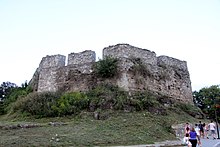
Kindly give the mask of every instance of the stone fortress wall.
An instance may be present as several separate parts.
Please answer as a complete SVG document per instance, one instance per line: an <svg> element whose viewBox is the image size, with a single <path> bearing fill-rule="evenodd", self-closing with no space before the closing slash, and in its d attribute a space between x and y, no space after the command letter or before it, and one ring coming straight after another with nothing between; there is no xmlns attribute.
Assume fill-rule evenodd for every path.
<svg viewBox="0 0 220 147"><path fill-rule="evenodd" d="M132 46L128 44L118 44L114 46L110 46L103 49L103 57L110 56L117 58L140 58L145 63L153 64L153 65L157 64L157 60L156 53L148 50L147 49L143 49Z"/></svg>
<svg viewBox="0 0 220 147"><path fill-rule="evenodd" d="M79 64L77 65L88 63L97 61L96 60L96 54L95 52L90 50L85 50L87 51L84 51L80 53L72 53L68 55L68 65L72 65Z"/></svg>
<svg viewBox="0 0 220 147"><path fill-rule="evenodd" d="M166 95L171 98L185 102L192 102L192 94L191 83L189 73L187 67L187 63L183 61L173 58L166 56L161 56L157 57L155 52L150 51L146 49L137 48L128 44L118 44L116 45L107 47L103 49L103 59L107 56L111 56L119 59L119 75L115 78L111 79L107 79L107 81L113 84L117 85L125 90L130 91L141 91L148 90ZM96 55L94 51L88 50L80 53L72 53L68 55L67 66L65 63L66 57L62 55L47 56L43 58L30 83L35 87L36 91L40 92L49 91L86 91L94 87L100 83L104 80L94 76L92 68L96 58ZM136 75L135 72L131 72L135 64L134 59L138 59L146 68L147 74L143 75Z"/></svg>

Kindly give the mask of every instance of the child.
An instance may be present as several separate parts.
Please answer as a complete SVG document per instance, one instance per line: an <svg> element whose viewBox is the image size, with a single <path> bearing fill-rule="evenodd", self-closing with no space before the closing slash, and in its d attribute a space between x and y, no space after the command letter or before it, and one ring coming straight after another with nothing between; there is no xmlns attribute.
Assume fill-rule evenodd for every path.
<svg viewBox="0 0 220 147"><path fill-rule="evenodd" d="M189 140L189 133L186 133L184 138L183 139L183 144L187 145L187 147L191 147L191 142Z"/></svg>
<svg viewBox="0 0 220 147"><path fill-rule="evenodd" d="M208 139L209 139L208 134L209 136L209 128L208 124L206 124L204 123L205 128L204 126L205 129L204 132L205 137Z"/></svg>

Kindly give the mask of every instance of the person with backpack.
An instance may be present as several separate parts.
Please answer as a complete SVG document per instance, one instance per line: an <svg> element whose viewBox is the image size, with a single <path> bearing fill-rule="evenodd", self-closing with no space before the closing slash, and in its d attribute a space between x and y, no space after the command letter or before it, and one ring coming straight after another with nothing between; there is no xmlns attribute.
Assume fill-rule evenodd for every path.
<svg viewBox="0 0 220 147"><path fill-rule="evenodd" d="M198 125L199 129L199 133L202 139L203 138L204 140L204 127L202 123L201 122L200 120Z"/></svg>

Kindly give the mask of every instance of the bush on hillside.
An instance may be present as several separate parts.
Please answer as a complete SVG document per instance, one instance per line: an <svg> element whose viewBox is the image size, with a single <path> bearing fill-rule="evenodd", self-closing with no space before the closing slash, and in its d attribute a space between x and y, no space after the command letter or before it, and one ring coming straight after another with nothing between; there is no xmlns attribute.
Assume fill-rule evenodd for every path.
<svg viewBox="0 0 220 147"><path fill-rule="evenodd" d="M91 90L88 92L87 93L88 96L90 101L89 105L89 109L92 111L94 111L99 108L102 109L114 109L118 110L119 109L123 109L127 102L126 92L121 90L120 89L118 86L116 86L109 84L103 84L96 87L96 88Z"/></svg>
<svg viewBox="0 0 220 147"><path fill-rule="evenodd" d="M198 117L203 118L204 117L202 112L200 108L199 110L199 108L195 106L190 104L181 103L177 103L173 106L181 110L194 117Z"/></svg>
<svg viewBox="0 0 220 147"><path fill-rule="evenodd" d="M88 110L92 111L101 110L108 110L106 109L129 111L127 112L136 111L140 111L147 110L147 111L159 114L158 111L161 107L160 103L157 100L155 96L148 92L137 92L129 95L128 92L121 89L117 86L110 84L102 84L91 90L86 93L77 92L65 93L63 94L51 92L36 93L32 93L25 97L18 99L12 106L13 112L20 111L27 114L33 115L39 117L52 117L70 115L75 115L79 114L83 110Z"/></svg>
<svg viewBox="0 0 220 147"><path fill-rule="evenodd" d="M20 107L21 111L24 112L28 113L35 116L41 117L45 117L56 116L56 114L52 108L52 107L57 105L57 100L60 96L61 95L60 93L50 92L44 92L40 93L33 93L29 94L26 98L23 99L19 102L23 102L21 103L18 102L20 101L16 102L20 104L17 107ZM16 108L18 109L20 108Z"/></svg>
<svg viewBox="0 0 220 147"><path fill-rule="evenodd" d="M57 104L52 106L52 109L56 115L61 116L66 115L70 115L79 113L82 110L87 109L89 104L89 100L85 94L78 92L74 92L70 93L66 93L59 98L57 100Z"/></svg>
<svg viewBox="0 0 220 147"><path fill-rule="evenodd" d="M132 95L131 101L131 105L134 105L137 111L138 110L148 110L153 107L158 107L160 104L157 100L155 96L149 92L145 91L147 92L137 92Z"/></svg>
<svg viewBox="0 0 220 147"><path fill-rule="evenodd" d="M163 109L161 104L159 103L154 95L148 92L137 92L133 94L129 95L128 92L122 90L118 87L110 84L102 84L104 85L100 85L94 89L89 91L87 94L89 98L90 101L89 106L91 111L95 111L97 109L102 109L100 110L109 109L119 110L132 111L139 111L146 110L155 113L155 111L163 111L163 115L165 110L166 109ZM154 108L156 109L151 109Z"/></svg>

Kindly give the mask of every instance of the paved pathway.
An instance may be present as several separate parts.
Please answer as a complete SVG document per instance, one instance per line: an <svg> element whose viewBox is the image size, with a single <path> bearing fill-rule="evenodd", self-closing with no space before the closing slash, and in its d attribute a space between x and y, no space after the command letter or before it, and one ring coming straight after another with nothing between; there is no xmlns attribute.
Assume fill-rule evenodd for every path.
<svg viewBox="0 0 220 147"><path fill-rule="evenodd" d="M116 146L119 147L164 147L162 146L166 147L169 146L169 147L173 146L174 147L187 147L182 145L182 140L184 133L184 124L179 124L171 127L175 130L177 138L178 138L178 140L170 141L169 140L161 142L155 142L155 144L149 144L145 145L147 144L140 145L124 146ZM202 145L201 147L220 147L220 139L217 139L213 140L211 136L210 139L201 139Z"/></svg>
<svg viewBox="0 0 220 147"><path fill-rule="evenodd" d="M183 146L181 141L179 140L175 140L177 141L171 141L157 142L154 144L137 145L125 146L113 146L116 147L168 147L166 146L173 147L171 146L176 147L186 147L188 146ZM220 147L220 139L216 140L215 138L215 140L211 139L203 139L201 141L202 143L202 147Z"/></svg>
<svg viewBox="0 0 220 147"><path fill-rule="evenodd" d="M202 147L220 147L220 139L214 139L216 140L210 139L201 139L202 145Z"/></svg>

